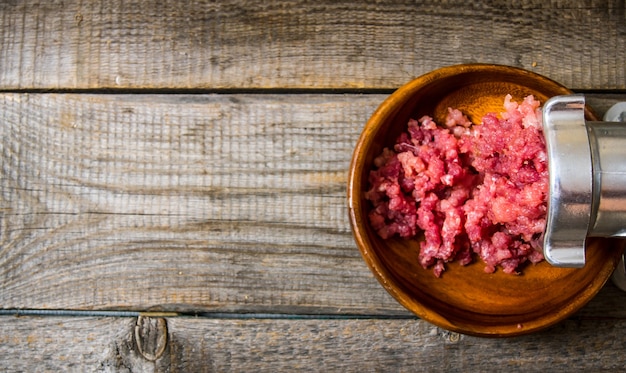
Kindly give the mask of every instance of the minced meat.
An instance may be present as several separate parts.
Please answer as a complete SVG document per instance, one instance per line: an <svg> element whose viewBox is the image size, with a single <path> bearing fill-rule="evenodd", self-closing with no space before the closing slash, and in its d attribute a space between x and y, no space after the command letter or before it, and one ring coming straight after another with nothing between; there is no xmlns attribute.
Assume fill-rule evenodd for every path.
<svg viewBox="0 0 626 373"><path fill-rule="evenodd" d="M409 120L407 130L400 135L392 150L387 148L374 161L374 167L369 176L370 187L365 196L374 204L368 219L382 239L397 236L413 239L423 233L424 238L420 244L419 262L425 268L432 267L436 277L441 276L447 262L456 261L463 265L471 263L475 253L485 264L485 272L494 272L499 265L505 273L519 273L520 265L528 262L535 263L543 260L540 241L546 222L548 175L545 142L542 131L540 103L531 96L526 97L521 104L515 103L508 94L504 100L504 112L499 115L491 112L483 117L481 125L474 126L460 110L450 109L444 125L439 127L430 116Z"/></svg>

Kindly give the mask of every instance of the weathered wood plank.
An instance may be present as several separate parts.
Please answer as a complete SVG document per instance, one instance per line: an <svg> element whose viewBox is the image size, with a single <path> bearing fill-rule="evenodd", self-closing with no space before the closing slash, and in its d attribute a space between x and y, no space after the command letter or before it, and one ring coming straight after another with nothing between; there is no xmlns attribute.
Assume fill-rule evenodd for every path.
<svg viewBox="0 0 626 373"><path fill-rule="evenodd" d="M447 332L420 320L317 320L302 321L270 320L227 322L222 320L211 323L199 320L169 319L171 362L190 362L191 370L204 368L208 371L238 371L245 370L270 372L295 370L360 372L367 371L393 372L414 371L501 372L506 369L526 371L595 371L621 369L626 363L623 352L625 321L568 321L552 329L539 334L511 339L484 339ZM193 349L198 343L205 348Z"/></svg>
<svg viewBox="0 0 626 373"><path fill-rule="evenodd" d="M468 2L463 0L416 2L412 1L366 2L324 0L312 2L300 1L266 1L261 5L249 0L213 1L205 0L189 2L182 6L175 0L118 0L112 1L68 0L62 1L0 1L0 89L189 88L394 88L416 76L445 65L473 62L496 63L526 68L545 75L575 89L626 89L626 36L625 9L623 0L550 1L522 0Z"/></svg>
<svg viewBox="0 0 626 373"><path fill-rule="evenodd" d="M266 372L304 370L313 372L414 371L436 372L465 371L500 372L504 370L525 371L618 371L626 364L624 351L626 320L571 320L538 334L510 339L483 339L447 332L420 320L222 320L169 318L164 321L168 331L167 344L161 355L153 361L145 358L138 350L135 329L137 323L135 318L0 317L0 368L4 371L32 371L33 367L42 372L82 372L86 371L109 372L239 372L243 371Z"/></svg>
<svg viewBox="0 0 626 373"><path fill-rule="evenodd" d="M155 307L178 311L245 308L261 311L268 306L277 313L296 306L305 312L343 311L378 312L382 309L401 310L375 283L354 245L347 220L345 186L351 153L364 121L382 98L353 95L262 96L250 95L89 95L1 94L1 157L0 304L2 308L147 309Z"/></svg>
<svg viewBox="0 0 626 373"><path fill-rule="evenodd" d="M123 363L120 359L116 343L120 344L131 332L137 319L130 318L34 317L24 317L2 316L0 320L0 353L3 357L0 361L0 370L10 372L83 372L88 371L111 372L123 372Z"/></svg>
<svg viewBox="0 0 626 373"><path fill-rule="evenodd" d="M105 309L162 310L184 312L232 312L406 314L404 310L382 290L362 261L352 239L346 211L345 186L352 149L367 118L385 96L376 95L124 95L20 94L0 94L0 307L42 309ZM591 314L602 315L607 312L606 304L621 306L612 315L626 317L626 297L615 300L609 297L592 308ZM602 96L595 96L595 102L603 103Z"/></svg>

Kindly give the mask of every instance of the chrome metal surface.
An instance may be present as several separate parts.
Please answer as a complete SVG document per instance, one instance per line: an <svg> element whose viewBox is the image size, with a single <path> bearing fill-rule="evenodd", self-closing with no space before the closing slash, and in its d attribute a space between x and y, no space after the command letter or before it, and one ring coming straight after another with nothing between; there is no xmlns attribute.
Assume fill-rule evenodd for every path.
<svg viewBox="0 0 626 373"><path fill-rule="evenodd" d="M543 111L543 125L547 148L547 153L550 182L548 202L547 224L544 234L544 256L551 265L564 267L582 267L585 263L585 243L588 231L592 209L592 163L589 139L584 117L585 102L583 95L556 96L545 103Z"/></svg>
<svg viewBox="0 0 626 373"><path fill-rule="evenodd" d="M603 120L606 122L626 122L626 102L621 102L612 106L605 114ZM623 254L621 260L619 264L613 273L611 277L612 282L619 288L624 291L626 291L626 254Z"/></svg>
<svg viewBox="0 0 626 373"><path fill-rule="evenodd" d="M608 122L586 122L588 130L593 162L593 181L594 185L592 215L588 236L603 237L626 237L626 123Z"/></svg>
<svg viewBox="0 0 626 373"><path fill-rule="evenodd" d="M615 104L607 110L603 119L606 122L626 122L626 102L620 102Z"/></svg>
<svg viewBox="0 0 626 373"><path fill-rule="evenodd" d="M615 120L626 121L626 103L620 103L608 110L603 122L586 121L584 117L584 96L580 95L556 96L544 104L543 119L544 132L546 140L550 182L548 202L547 224L544 234L544 255L550 264L563 267L582 267L585 262L585 237L626 237L626 161L626 123Z"/></svg>

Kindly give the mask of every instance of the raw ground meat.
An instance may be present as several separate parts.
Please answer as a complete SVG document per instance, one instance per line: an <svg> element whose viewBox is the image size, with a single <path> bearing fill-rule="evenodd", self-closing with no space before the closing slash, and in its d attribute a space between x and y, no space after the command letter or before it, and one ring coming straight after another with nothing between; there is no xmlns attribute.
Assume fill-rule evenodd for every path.
<svg viewBox="0 0 626 373"><path fill-rule="evenodd" d="M407 130L399 136L393 150L386 148L376 160L369 177L370 188L365 197L372 202L373 208L369 215L370 222L382 238L397 236L413 239L423 233L425 238L420 245L419 262L425 268L432 268L437 277L441 276L447 262L456 261L463 265L471 263L476 254L485 264L485 272L494 272L499 265L505 273L518 273L521 265L528 262L535 263L543 260L540 239L546 223L548 176L545 142L542 131L540 103L531 96L526 97L521 104L515 103L508 94L504 100L504 112L499 115L492 113L483 116L481 125L474 126L460 110L450 109L444 127L438 125L428 116L409 120Z"/></svg>

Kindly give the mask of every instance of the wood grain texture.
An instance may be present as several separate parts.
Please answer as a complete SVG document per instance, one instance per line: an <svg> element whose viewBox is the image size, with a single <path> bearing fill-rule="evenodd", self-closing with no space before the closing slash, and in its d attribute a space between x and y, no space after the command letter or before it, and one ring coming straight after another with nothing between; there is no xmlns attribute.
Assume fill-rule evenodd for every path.
<svg viewBox="0 0 626 373"><path fill-rule="evenodd" d="M366 120L385 95L136 95L4 94L0 98L0 309L159 310L183 312L257 312L317 314L408 314L377 283L357 251L348 224L345 186L352 149ZM626 298L609 291L586 315L626 317ZM594 102L603 103L602 96L597 95Z"/></svg>
<svg viewBox="0 0 626 373"><path fill-rule="evenodd" d="M418 320L223 320L167 318L168 342L162 355L153 362L138 354L134 333L136 318L0 317L0 368L4 371L32 371L34 366L38 372L240 372L244 371L265 372L290 371L331 372L389 372L439 372L462 371L500 372L504 370L523 371L566 371L570 372L619 371L626 363L623 334L626 330L626 320L572 320L539 334L511 339L483 339L451 333Z"/></svg>
<svg viewBox="0 0 626 373"><path fill-rule="evenodd" d="M3 357L0 361L0 370L8 372L83 372L87 371L110 372L124 372L118 346L132 334L135 318L121 318L43 317L24 317L2 316L0 320L0 353Z"/></svg>
<svg viewBox="0 0 626 373"><path fill-rule="evenodd" d="M57 372L316 371L616 371L625 367L626 295L609 283L577 315L542 333L512 339L488 340L454 334L413 318L384 291L366 267L353 242L346 213L345 184L352 149L365 121L386 95L322 94L318 89L360 90L394 89L416 76L446 65L471 62L497 63L525 68L544 75L575 90L597 90L605 93L587 96L600 115L616 101L626 101L626 17L624 0L371 1L229 1L121 0L0 0L0 309L170 311L196 313L202 317L135 318L129 317L0 317L0 370ZM249 92L260 94L147 94L158 92ZM27 94L49 90L82 94Z"/></svg>
<svg viewBox="0 0 626 373"><path fill-rule="evenodd" d="M68 0L62 1L0 1L0 89L48 89L155 88L161 89L200 88L216 89L223 88L395 88L416 76L446 65L472 62L495 63L525 68L547 76L573 89L626 89L626 37L625 6L622 0L549 1L521 0L468 2L463 0L433 1L360 2L327 0L315 1L267 1L262 4L247 0L186 2L184 6L173 0L118 0L112 1Z"/></svg>
<svg viewBox="0 0 626 373"><path fill-rule="evenodd" d="M171 331L170 360L173 366L179 362L189 362L191 371L249 371L264 372L305 370L309 371L374 372L437 372L501 372L505 369L516 371L609 371L623 368L626 362L623 352L626 323L622 321L568 321L552 329L536 335L509 339L484 339L451 333L419 320L312 320L308 321L276 320L241 321L234 322L181 319L168 319ZM204 348L195 348L199 344Z"/></svg>
<svg viewBox="0 0 626 373"><path fill-rule="evenodd" d="M380 309L400 310L379 288L355 249L347 220L345 185L352 148L364 121L378 103L381 96L329 95L101 95L1 94L1 137L0 304L3 308L150 309L154 307L170 310L252 309L257 311L299 307L305 312L339 311L376 312Z"/></svg>

